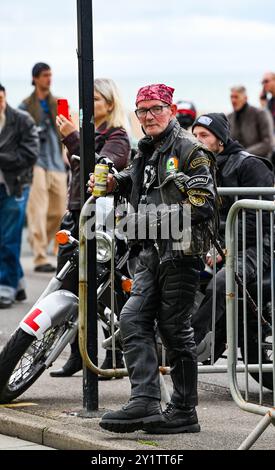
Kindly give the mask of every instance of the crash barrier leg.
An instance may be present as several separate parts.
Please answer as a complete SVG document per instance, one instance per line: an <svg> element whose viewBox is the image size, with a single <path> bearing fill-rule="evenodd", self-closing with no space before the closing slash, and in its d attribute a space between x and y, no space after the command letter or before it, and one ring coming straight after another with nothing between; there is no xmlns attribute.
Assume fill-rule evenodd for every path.
<svg viewBox="0 0 275 470"><path fill-rule="evenodd" d="M96 204L96 200L92 195L86 202L83 207L80 215L79 226L79 346L81 355L85 366L96 374L111 378L114 377L118 378L128 376L128 372L126 368L122 369L102 369L96 366L91 360L88 353L87 348L87 274L88 265L87 254L87 235L85 227L87 220L87 214L91 214L90 206ZM114 326L115 322L114 313L114 272L115 268L114 261L114 237L112 237L111 276L109 282L105 284L105 288L107 288L110 282L111 286L111 320L112 346L113 356L115 349L115 333ZM168 403L170 400L170 396L161 371L160 372L160 381L161 397L163 402Z"/></svg>
<svg viewBox="0 0 275 470"><path fill-rule="evenodd" d="M256 427L245 440L238 449L239 450L249 450L254 443L255 443L265 430L272 422L273 421L274 426L275 424L275 420L273 420L271 415L269 414L271 413L267 413L264 417L258 424Z"/></svg>
<svg viewBox="0 0 275 470"><path fill-rule="evenodd" d="M264 431L270 424L275 422L275 412L274 405L275 399L273 393L273 406L263 406L262 401L262 375L263 367L261 353L260 354L262 337L260 335L262 330L261 319L261 305L258 311L258 328L259 350L259 367L260 381L259 404L249 402L246 393L246 399L244 399L238 386L237 379L237 349L238 345L236 332L238 327L235 305L235 294L236 290L235 281L235 268L236 254L235 250L236 242L235 223L238 212L242 209L256 210L257 214L257 259L258 281L258 301L261 301L262 277L262 256L260 247L260 237L261 217L262 211L268 211L273 214L269 219L274 222L273 215L275 208L274 202L244 199L234 203L229 211L226 223L226 300L227 322L228 363L228 375L231 394L234 400L239 407L245 411L265 416L240 447L240 449L249 449L256 441ZM272 342L273 356L272 372L273 374L273 385L275 376L274 361L274 291L272 297L272 328L273 338ZM273 224L271 227L271 258L273 261ZM244 365L247 367L247 360ZM273 271L273 264L271 268Z"/></svg>

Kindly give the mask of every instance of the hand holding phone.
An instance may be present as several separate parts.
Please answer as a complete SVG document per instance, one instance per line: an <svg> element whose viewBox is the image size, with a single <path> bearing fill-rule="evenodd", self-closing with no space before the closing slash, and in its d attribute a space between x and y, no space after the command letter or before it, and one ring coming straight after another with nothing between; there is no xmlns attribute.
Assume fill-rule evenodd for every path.
<svg viewBox="0 0 275 470"><path fill-rule="evenodd" d="M58 99L57 102L57 115L61 115L62 114L66 119L70 120L69 108L68 101L67 99Z"/></svg>

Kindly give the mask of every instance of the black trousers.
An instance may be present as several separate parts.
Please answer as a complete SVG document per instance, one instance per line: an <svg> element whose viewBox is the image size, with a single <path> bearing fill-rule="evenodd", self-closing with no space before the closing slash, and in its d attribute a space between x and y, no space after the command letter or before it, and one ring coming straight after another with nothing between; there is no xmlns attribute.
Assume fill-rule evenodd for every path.
<svg viewBox="0 0 275 470"><path fill-rule="evenodd" d="M179 407L191 407L197 405L197 362L196 351L191 320L195 294L199 280L199 258L191 256L166 261L161 264L156 250L154 246L141 250L138 259L131 296L123 308L120 319L120 326L122 338L124 355L131 383L131 397L138 397L143 396L160 399L159 371L155 337L155 320L157 320L159 331L163 342L166 348L171 369L171 375L174 389L171 401Z"/></svg>

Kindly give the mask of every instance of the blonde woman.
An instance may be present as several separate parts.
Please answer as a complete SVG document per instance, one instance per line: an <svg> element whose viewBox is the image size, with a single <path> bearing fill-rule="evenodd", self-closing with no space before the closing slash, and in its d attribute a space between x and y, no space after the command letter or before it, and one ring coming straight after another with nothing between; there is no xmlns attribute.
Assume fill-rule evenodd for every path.
<svg viewBox="0 0 275 470"><path fill-rule="evenodd" d="M127 165L130 152L130 142L125 127L126 120L120 96L116 85L113 80L104 78L95 79L94 86L94 103L95 135L95 149L98 154L110 158L114 163L116 169L120 171ZM70 230L73 236L78 238L79 216L81 208L80 197L80 165L78 161L70 159L72 155L80 155L80 135L74 124L63 116L61 115L56 117L56 122L63 137L62 141L67 148L68 152L68 158L71 166L72 174L69 190L68 206L68 210L63 219L61 228ZM51 377L63 377L70 376L82 369L82 361L78 346L78 337L71 345L71 354L68 360L62 368L51 372ZM78 296L78 269L76 269L66 277L63 283L63 288L69 290ZM58 271L63 267L72 252L72 247L69 245L59 249L58 258ZM112 368L112 362L111 351L107 351L105 359L101 367L104 368ZM116 351L116 358L117 367L124 367L121 351Z"/></svg>

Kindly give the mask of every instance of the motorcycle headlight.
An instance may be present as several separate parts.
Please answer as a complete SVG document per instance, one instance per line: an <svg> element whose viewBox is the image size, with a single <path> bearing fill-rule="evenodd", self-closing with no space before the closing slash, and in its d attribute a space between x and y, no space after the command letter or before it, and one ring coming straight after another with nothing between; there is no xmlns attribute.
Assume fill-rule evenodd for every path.
<svg viewBox="0 0 275 470"><path fill-rule="evenodd" d="M104 232L100 231L97 230L96 234L97 250L97 261L100 263L104 263L108 262L111 258L112 254L112 240L110 236Z"/></svg>

